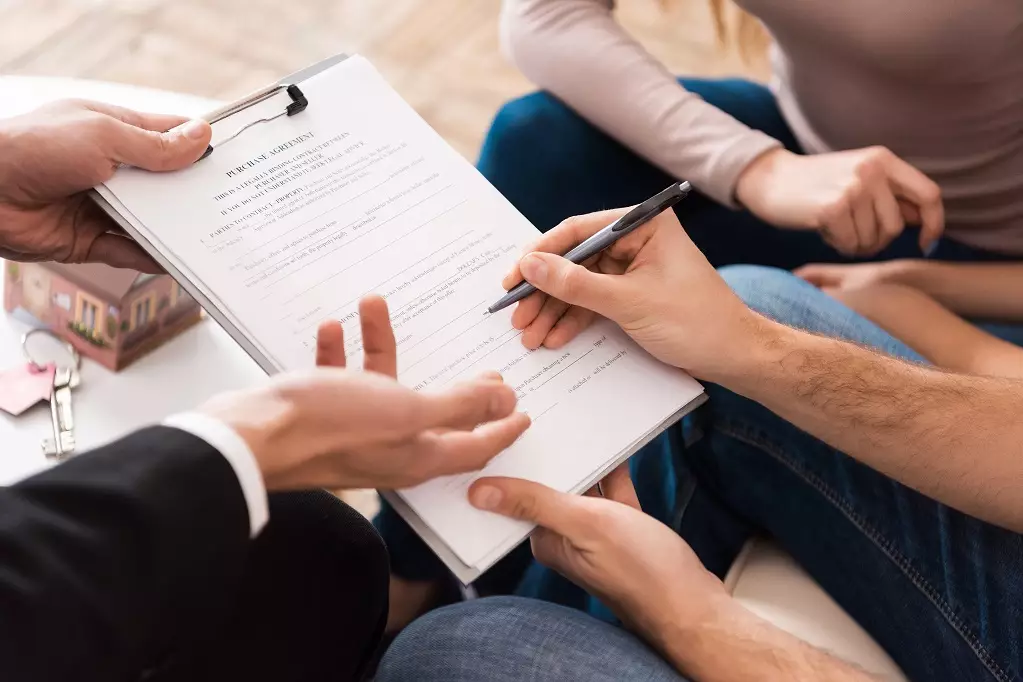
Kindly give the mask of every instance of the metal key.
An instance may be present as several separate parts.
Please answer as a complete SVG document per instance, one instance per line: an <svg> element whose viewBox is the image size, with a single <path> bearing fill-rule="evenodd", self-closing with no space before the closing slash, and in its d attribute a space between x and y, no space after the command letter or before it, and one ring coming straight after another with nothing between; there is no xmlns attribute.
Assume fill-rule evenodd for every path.
<svg viewBox="0 0 1023 682"><path fill-rule="evenodd" d="M77 370L68 368L59 368L55 371L53 389L50 401L53 437L44 439L42 446L44 454L47 458L59 460L67 459L74 451L75 447L74 425L71 401L71 390L79 381Z"/></svg>
<svg viewBox="0 0 1023 682"><path fill-rule="evenodd" d="M42 447L45 457L60 460L67 459L74 451L76 446L71 401L71 390L79 385L81 357L73 345L62 339L50 329L37 328L28 331L22 336L21 344L27 360L38 369L41 365L34 357L29 345L31 340L39 336L50 337L51 343L56 342L68 357L70 362L58 367L54 374L50 403L53 436L43 440ZM45 364L53 361L47 358Z"/></svg>

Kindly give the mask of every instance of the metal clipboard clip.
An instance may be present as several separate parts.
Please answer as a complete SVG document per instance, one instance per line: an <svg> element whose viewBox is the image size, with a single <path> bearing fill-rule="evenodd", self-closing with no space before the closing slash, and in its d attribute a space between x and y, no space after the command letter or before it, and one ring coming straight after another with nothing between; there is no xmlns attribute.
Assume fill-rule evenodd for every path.
<svg viewBox="0 0 1023 682"><path fill-rule="evenodd" d="M308 100L297 85L291 84L280 84L270 86L215 112L208 120L209 124L214 124L271 98L285 90L292 101L284 110L277 114L248 122L233 133L218 142L216 147L211 143L197 162L201 161L211 155L215 149L236 138L250 128L260 124L270 122L284 116L290 117L303 111L308 107Z"/></svg>

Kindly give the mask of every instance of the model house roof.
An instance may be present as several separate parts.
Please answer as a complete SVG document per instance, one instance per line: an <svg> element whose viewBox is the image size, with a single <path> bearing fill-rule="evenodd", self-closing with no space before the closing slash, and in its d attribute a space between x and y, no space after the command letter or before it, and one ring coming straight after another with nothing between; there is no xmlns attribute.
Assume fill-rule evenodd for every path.
<svg viewBox="0 0 1023 682"><path fill-rule="evenodd" d="M151 277L130 269L120 269L97 263L90 263L70 265L52 262L39 264L79 287L85 292L109 302L120 302L133 287Z"/></svg>

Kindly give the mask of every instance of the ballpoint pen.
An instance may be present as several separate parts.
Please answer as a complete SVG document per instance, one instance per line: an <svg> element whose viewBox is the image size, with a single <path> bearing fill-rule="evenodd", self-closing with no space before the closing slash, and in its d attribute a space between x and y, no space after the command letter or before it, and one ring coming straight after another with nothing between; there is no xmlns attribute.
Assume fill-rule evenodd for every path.
<svg viewBox="0 0 1023 682"><path fill-rule="evenodd" d="M665 210L673 206L688 195L691 190L690 182L682 181L671 186L637 206L623 216L586 239L563 256L568 260L577 264L584 262L651 220ZM488 314L495 313L527 297L538 290L527 282L522 282L510 290L500 299L486 310Z"/></svg>

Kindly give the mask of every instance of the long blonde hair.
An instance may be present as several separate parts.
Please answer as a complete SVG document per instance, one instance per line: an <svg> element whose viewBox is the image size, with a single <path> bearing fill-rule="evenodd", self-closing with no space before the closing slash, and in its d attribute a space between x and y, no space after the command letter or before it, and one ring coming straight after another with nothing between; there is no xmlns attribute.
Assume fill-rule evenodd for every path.
<svg viewBox="0 0 1023 682"><path fill-rule="evenodd" d="M711 12L719 42L722 46L727 47L737 45L744 59L761 55L767 47L770 41L769 35L758 19L737 7L728 0L709 0Z"/></svg>

